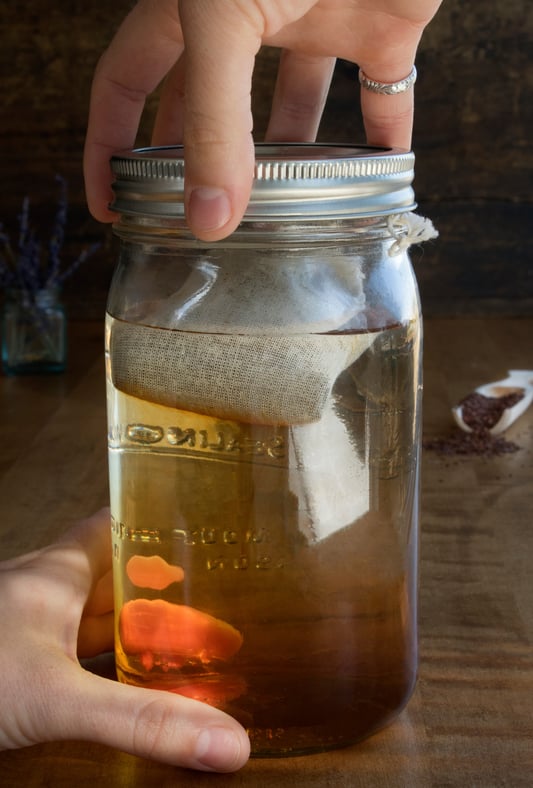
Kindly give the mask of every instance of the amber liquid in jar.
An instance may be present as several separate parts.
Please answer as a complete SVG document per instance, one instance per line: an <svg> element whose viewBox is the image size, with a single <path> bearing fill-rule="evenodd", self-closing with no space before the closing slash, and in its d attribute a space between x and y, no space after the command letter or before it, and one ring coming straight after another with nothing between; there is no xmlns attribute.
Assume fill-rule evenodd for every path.
<svg viewBox="0 0 533 788"><path fill-rule="evenodd" d="M332 432L326 418L301 439L301 427L285 424L256 424L159 405L115 388L108 354L109 453L114 557L117 673L122 682L179 693L214 705L233 715L249 732L254 756L294 755L340 747L360 740L388 722L405 705L413 689L416 672L416 533L417 438L413 414L420 391L416 374L420 342L416 323L377 330L368 349L336 379L330 402L337 428ZM312 461L310 470L295 447L303 442ZM346 492L347 505L339 506L335 483ZM108 340L118 322L107 316ZM323 342L333 347L337 336L323 334ZM341 511L339 523L331 523L336 511Z"/></svg>

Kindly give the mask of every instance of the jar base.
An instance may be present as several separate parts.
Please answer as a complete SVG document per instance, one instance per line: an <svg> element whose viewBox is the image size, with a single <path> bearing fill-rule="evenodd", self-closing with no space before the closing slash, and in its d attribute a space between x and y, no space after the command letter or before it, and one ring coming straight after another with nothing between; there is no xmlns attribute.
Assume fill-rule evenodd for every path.
<svg viewBox="0 0 533 788"><path fill-rule="evenodd" d="M250 738L252 758L278 758L309 755L349 747L369 737L392 722L405 707L414 689L416 678L414 674L383 677L383 681L364 679L341 679L292 676L285 689L280 689L279 680L275 689L272 675L254 676L246 681L237 673L211 673L201 677L184 676L180 679L168 674L147 682L134 674L126 673L117 668L117 675L121 682L154 689L165 690L213 705L236 719L246 730Z"/></svg>
<svg viewBox="0 0 533 788"><path fill-rule="evenodd" d="M12 365L5 363L3 364L4 373L9 376L23 376L50 374L59 374L64 372L66 368L66 364L62 362L58 363L47 362L45 363L37 363L32 362L25 364L18 364Z"/></svg>

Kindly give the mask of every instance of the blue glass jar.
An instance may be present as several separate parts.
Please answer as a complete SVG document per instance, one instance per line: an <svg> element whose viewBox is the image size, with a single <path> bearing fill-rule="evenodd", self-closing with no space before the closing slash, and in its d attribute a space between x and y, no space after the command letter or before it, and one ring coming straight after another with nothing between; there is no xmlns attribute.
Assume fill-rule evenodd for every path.
<svg viewBox="0 0 533 788"><path fill-rule="evenodd" d="M5 295L2 324L2 360L4 371L12 375L48 373L56 373L64 371L66 364L67 343L66 336L66 316L64 307L61 301L59 288L50 288L38 290L33 293L24 289L10 288Z"/></svg>

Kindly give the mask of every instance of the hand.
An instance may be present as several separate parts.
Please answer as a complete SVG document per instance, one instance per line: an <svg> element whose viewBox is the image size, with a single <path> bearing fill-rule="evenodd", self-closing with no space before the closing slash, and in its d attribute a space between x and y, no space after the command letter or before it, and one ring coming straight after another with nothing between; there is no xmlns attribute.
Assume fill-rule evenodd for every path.
<svg viewBox="0 0 533 788"><path fill-rule="evenodd" d="M97 67L93 85L85 152L85 177L89 208L97 219L110 222L115 216L106 207L111 200L109 159L113 151L133 147L145 99L166 75L152 141L153 145L184 143L186 164L185 196L187 221L192 232L206 241L218 240L230 234L240 222L250 196L254 163L250 93L255 57L262 43L283 48L267 137L270 141L311 141L315 138L337 56L358 64L371 79L392 83L409 75L423 29L436 12L442 0L244 0L141 0L127 17ZM360 96L368 144L410 148L413 119L413 90L394 96L383 96L364 90Z"/></svg>
<svg viewBox="0 0 533 788"><path fill-rule="evenodd" d="M2 601L2 647L0 651L0 749L13 749L45 741L79 739L106 744L131 753L168 763L206 771L234 771L245 763L249 754L249 742L245 732L235 720L213 707L170 693L123 685L86 671L79 665L78 656L92 656L112 647L113 637L110 526L108 510L103 510L73 528L57 543L38 551L0 564L0 597Z"/></svg>

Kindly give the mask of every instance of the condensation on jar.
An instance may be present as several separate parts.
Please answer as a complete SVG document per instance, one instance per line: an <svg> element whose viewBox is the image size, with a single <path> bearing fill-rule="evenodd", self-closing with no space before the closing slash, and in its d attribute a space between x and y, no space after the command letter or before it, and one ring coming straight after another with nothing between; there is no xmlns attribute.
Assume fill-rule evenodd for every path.
<svg viewBox="0 0 533 788"><path fill-rule="evenodd" d="M215 705L235 717L250 734L253 755L269 757L309 753L345 746L364 738L396 717L413 691L417 668L416 602L419 476L421 329L417 288L408 254L409 243L428 234L414 215L412 153L359 146L257 145L254 183L248 208L240 227L226 240L211 244L194 239L186 227L183 206L184 165L181 147L139 149L115 155L112 162L120 253L108 300L106 338L110 478L116 620L116 663L119 680L142 687L163 689Z"/></svg>

